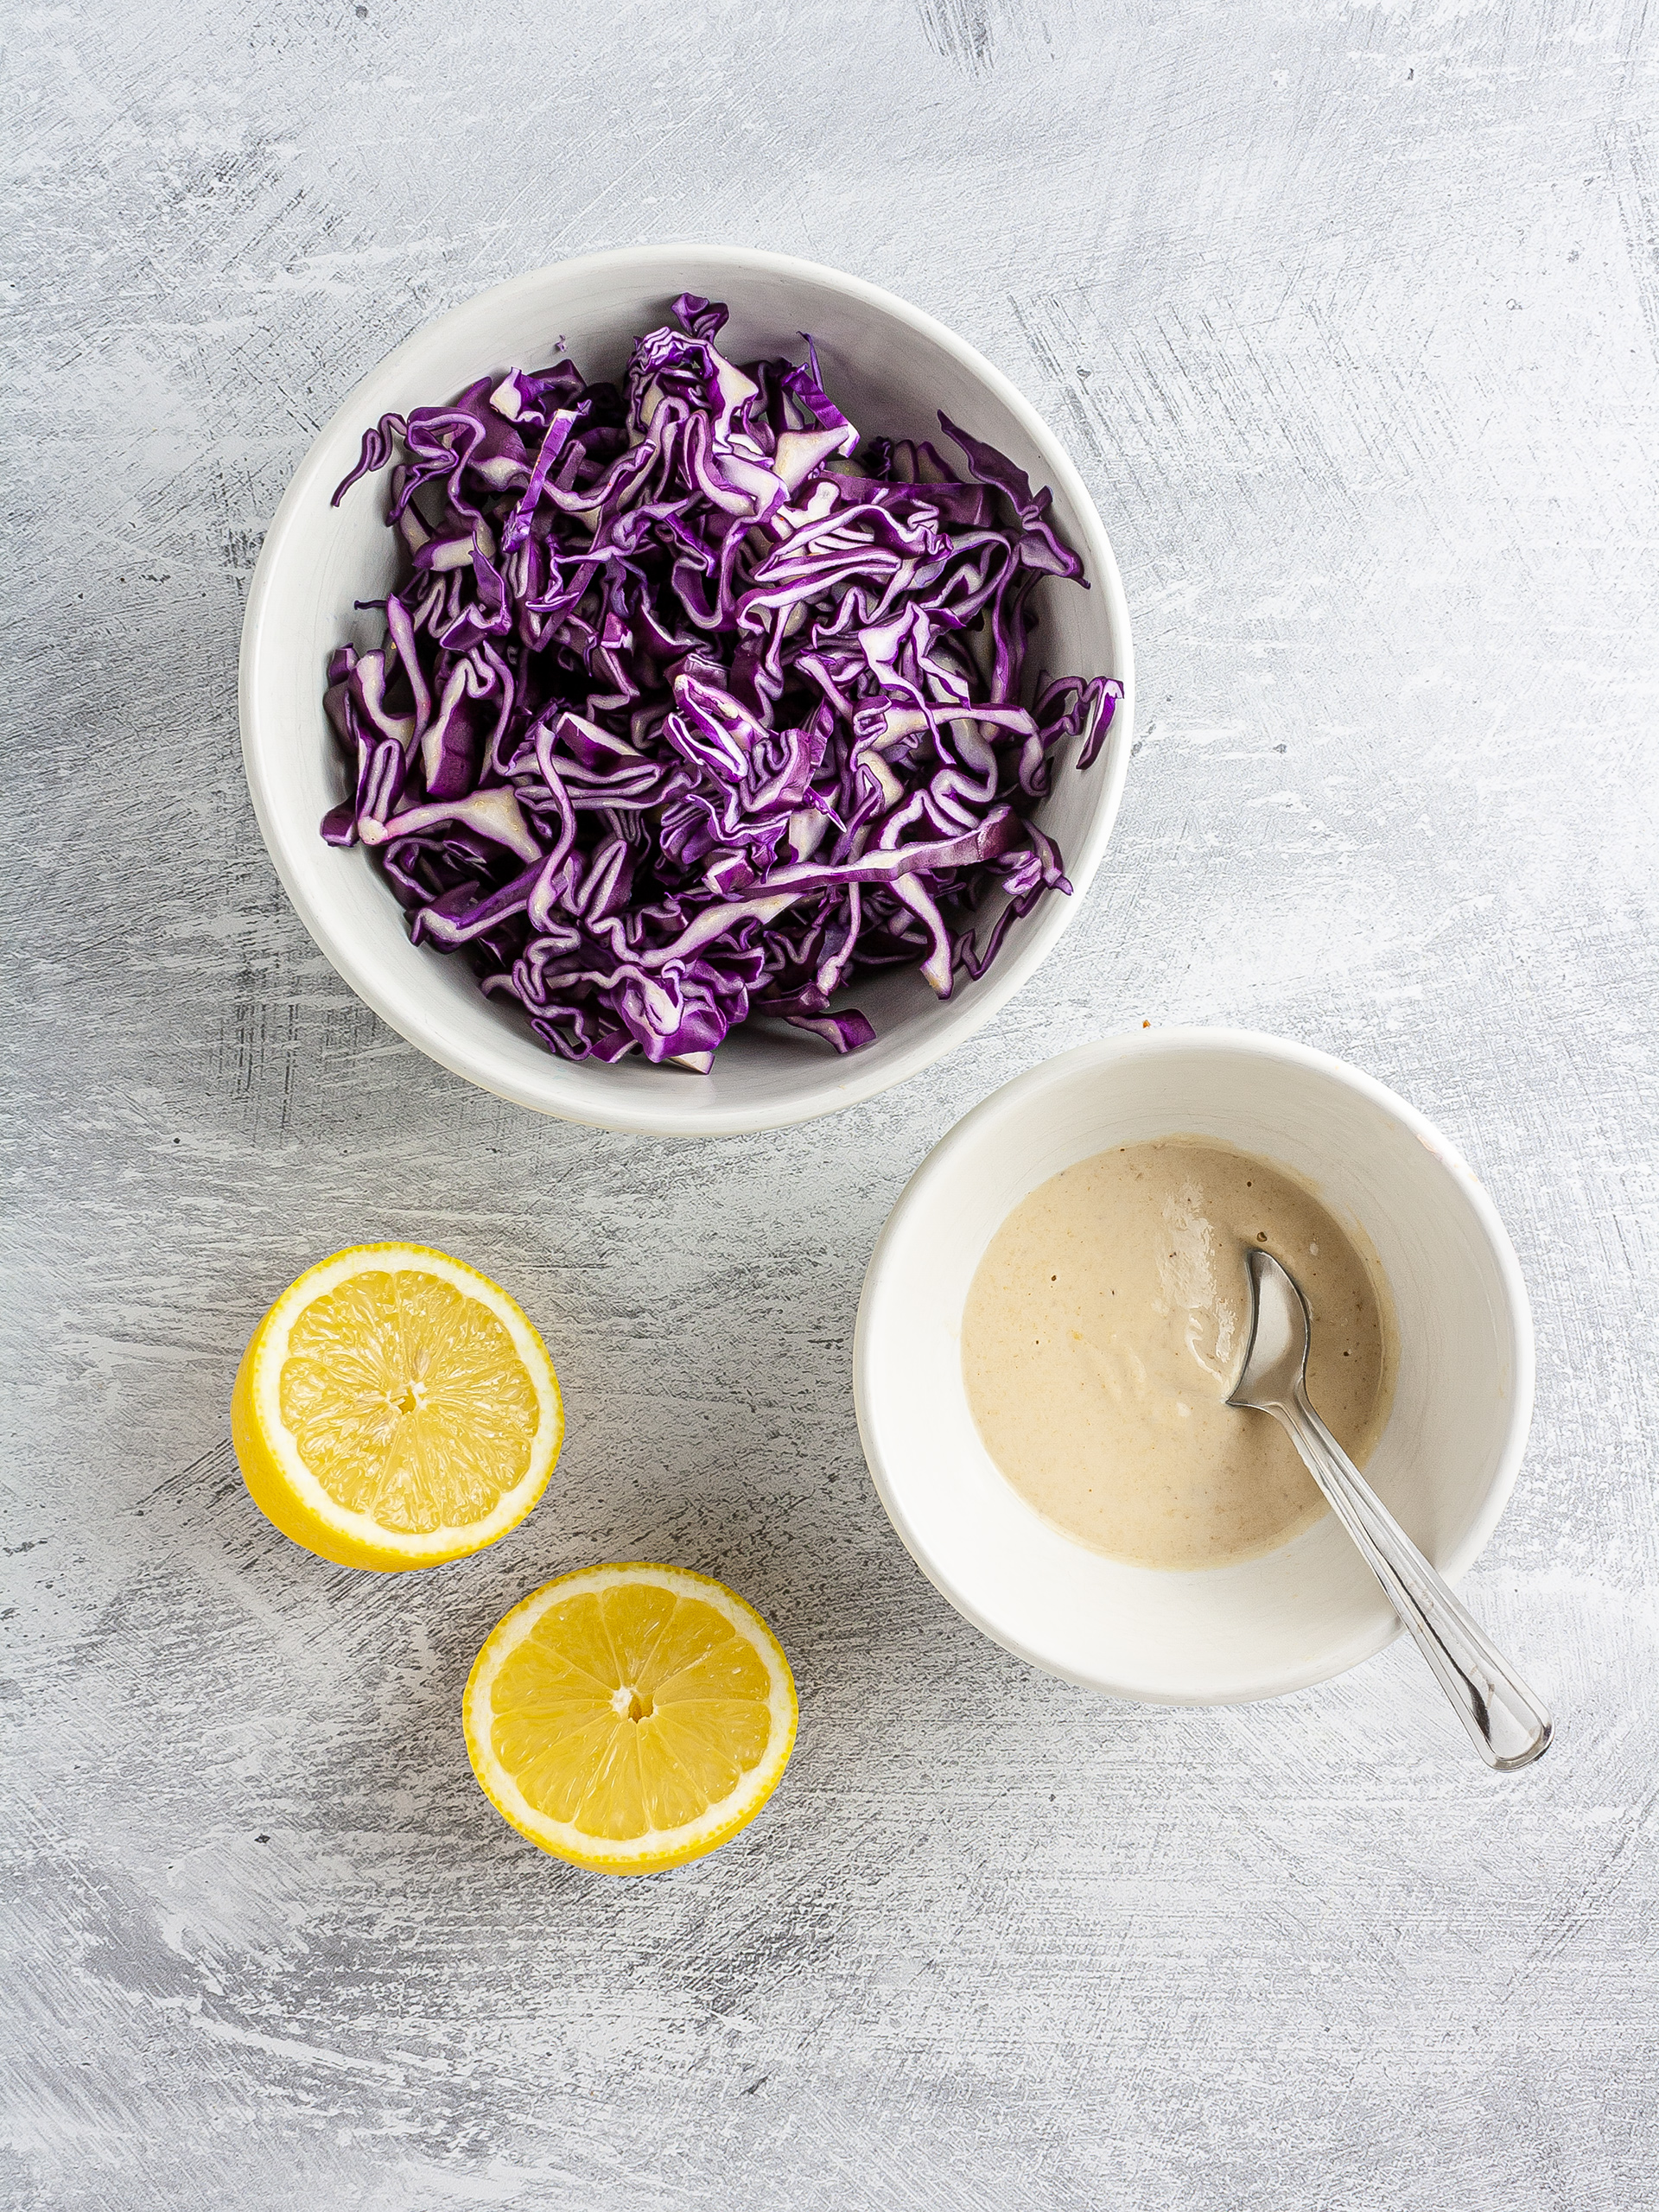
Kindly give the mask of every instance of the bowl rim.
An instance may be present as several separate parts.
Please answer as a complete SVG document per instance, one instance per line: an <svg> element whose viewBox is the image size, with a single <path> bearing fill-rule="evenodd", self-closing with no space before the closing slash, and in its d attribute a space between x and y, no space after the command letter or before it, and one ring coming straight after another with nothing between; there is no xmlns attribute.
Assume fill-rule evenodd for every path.
<svg viewBox="0 0 1659 2212"><path fill-rule="evenodd" d="M881 1443L874 1402L872 1342L883 1270L916 1203L945 1179L984 1121L1043 1092L1074 1068L1109 1068L1134 1054L1198 1051L1220 1059L1243 1053L1334 1079L1400 1122L1443 1168L1468 1205L1497 1263L1510 1338L1512 1378L1503 1440L1494 1477L1466 1532L1433 1561L1448 1583L1459 1582L1485 1548L1514 1491L1527 1446L1535 1395L1535 1343L1530 1302L1515 1248L1489 1194L1458 1148L1421 1111L1376 1078L1334 1056L1292 1040L1241 1028L1180 1026L1155 1030L1113 1032L1041 1062L999 1087L959 1119L931 1148L902 1189L875 1243L865 1274L855 1325L853 1354L855 1408L870 1478L896 1532L919 1568L952 1606L995 1643L1038 1669L1083 1688L1141 1703L1203 1707L1262 1702L1334 1678L1372 1658L1404 1631L1398 1618L1373 1636L1349 1640L1333 1662L1323 1658L1253 1680L1223 1697L1169 1692L1065 1669L1005 1632L935 1567L904 1508Z"/></svg>
<svg viewBox="0 0 1659 2212"><path fill-rule="evenodd" d="M944 324L895 295L846 272L785 253L686 239L600 251L519 273L426 319L357 380L320 429L289 482L262 543L247 596L238 658L238 714L245 772L261 835L290 903L319 950L357 995L397 1033L450 1071L506 1100L581 1125L663 1136L712 1137L788 1127L868 1099L913 1077L985 1027L1036 970L1082 909L1116 823L1134 737L1134 656L1128 605L1109 540L1090 494L1060 439L1007 377ZM441 334L463 327L493 302L534 292L556 276L566 283L658 265L676 253L723 264L735 279L760 272L824 285L948 351L1014 418L1043 457L1049 484L1071 503L1090 586L1099 591L1122 664L1113 671L1123 690L1103 753L1090 772L1102 779L1086 832L1066 860L1072 895L1046 897L1022 942L1007 949L957 1018L880 1065L860 1072L855 1054L831 1062L796 1096L715 1111L684 1094L586 1100L581 1067L552 1058L533 1080L505 1056L492 1065L451 1043L434 1000L423 1002L410 968L365 957L335 930L322 904L310 897L297 861L301 836L315 837L315 825L299 825L280 801L266 769L287 734L270 728L261 705L268 657L280 649L268 620L276 583L320 486L336 472L342 432L354 447L365 423L380 411L375 389Z"/></svg>

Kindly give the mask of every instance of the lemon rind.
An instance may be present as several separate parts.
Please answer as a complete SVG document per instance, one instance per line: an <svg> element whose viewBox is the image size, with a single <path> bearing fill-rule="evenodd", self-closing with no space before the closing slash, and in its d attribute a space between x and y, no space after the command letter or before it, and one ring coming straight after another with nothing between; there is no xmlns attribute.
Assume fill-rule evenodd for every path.
<svg viewBox="0 0 1659 2212"><path fill-rule="evenodd" d="M463 1696L463 1728L475 1777L498 1812L518 1831L548 1853L592 1871L621 1874L660 1872L703 1855L730 1839L753 1819L776 1789L792 1751L799 1716L793 1678L786 1656L765 1620L745 1600L714 1578L654 1562L622 1562L576 1570L546 1583L518 1603L493 1628L472 1669ZM766 1755L734 1790L694 1821L624 1841L594 1836L570 1823L554 1821L531 1806L492 1749L493 1688L500 1669L552 1603L645 1580L720 1611L754 1649L767 1670L771 1739Z"/></svg>
<svg viewBox="0 0 1659 2212"><path fill-rule="evenodd" d="M306 1271L277 1298L263 1320L250 1351L249 1395L252 1416L270 1457L303 1513L352 1553L374 1552L404 1564L439 1563L486 1547L519 1522L543 1494L563 1443L564 1415L556 1374L540 1337L515 1300L491 1279L442 1251L410 1243L389 1243L349 1248ZM540 1416L525 1474L483 1519L418 1533L391 1530L369 1515L341 1507L306 1466L281 1415L280 1379L295 1322L313 1302L362 1273L403 1271L434 1275L485 1306L505 1329L523 1364L537 1381Z"/></svg>

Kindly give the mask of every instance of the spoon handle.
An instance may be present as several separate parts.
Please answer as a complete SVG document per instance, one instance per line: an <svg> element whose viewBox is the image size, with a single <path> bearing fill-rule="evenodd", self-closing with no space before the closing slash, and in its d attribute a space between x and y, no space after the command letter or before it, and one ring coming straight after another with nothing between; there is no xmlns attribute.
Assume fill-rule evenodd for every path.
<svg viewBox="0 0 1659 2212"><path fill-rule="evenodd" d="M1503 1772L1519 1769L1541 1756L1551 1740L1552 1721L1542 1702L1524 1685L1440 1576L1378 1499L1310 1404L1300 1384L1293 1398L1263 1407L1280 1418L1323 1492L1371 1568L1454 1706L1468 1733L1488 1764Z"/></svg>

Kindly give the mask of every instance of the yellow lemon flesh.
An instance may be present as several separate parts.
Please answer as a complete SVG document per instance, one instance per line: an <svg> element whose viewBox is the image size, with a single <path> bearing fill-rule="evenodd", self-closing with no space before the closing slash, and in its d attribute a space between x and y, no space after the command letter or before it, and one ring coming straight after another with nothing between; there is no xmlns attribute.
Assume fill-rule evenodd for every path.
<svg viewBox="0 0 1659 2212"><path fill-rule="evenodd" d="M345 1250L304 1274L271 1306L251 1337L232 1388L232 1441L253 1500L280 1530L312 1552L334 1562L390 1572L434 1564L479 1550L516 1526L542 1495L561 1446L563 1422L556 1377L540 1338L515 1301L487 1278L443 1254L411 1245L382 1243Z"/></svg>
<svg viewBox="0 0 1659 2212"><path fill-rule="evenodd" d="M487 1637L467 1685L463 1710L467 1745L478 1782L507 1821L547 1853L593 1870L619 1874L654 1872L702 1855L747 1827L778 1784L792 1749L798 1718L794 1683L785 1655L760 1617L726 1586L702 1575L664 1566L634 1563L590 1567L547 1583L508 1613Z"/></svg>

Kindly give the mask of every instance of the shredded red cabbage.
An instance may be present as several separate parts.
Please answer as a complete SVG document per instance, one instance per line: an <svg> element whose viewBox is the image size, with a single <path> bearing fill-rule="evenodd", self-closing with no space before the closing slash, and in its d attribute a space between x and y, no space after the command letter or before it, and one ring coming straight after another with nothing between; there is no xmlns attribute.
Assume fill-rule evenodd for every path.
<svg viewBox="0 0 1659 2212"><path fill-rule="evenodd" d="M1020 705L1031 591L1045 575L1081 580L1081 564L1046 519L1051 497L999 453L938 418L964 459L957 474L929 442L865 441L823 391L816 355L735 366L715 347L726 308L683 294L668 326L637 340L625 385L585 381L572 364L476 382L450 404L383 416L334 499L397 454L390 507L411 573L387 601L382 647L331 656L326 706L355 773L354 794L321 823L329 842L372 848L420 942L467 952L486 991L516 1001L544 1044L567 1058L644 1057L704 1071L728 1031L753 1013L779 1016L847 1052L874 1036L863 1014L830 1001L856 979L893 964L916 965L939 995L989 967L1010 923L1049 890L1069 891L1058 848L1029 817L1068 739L1085 770L1099 753L1122 687L1110 678L1042 678ZM998 887L1007 901L978 938L974 917Z"/></svg>

